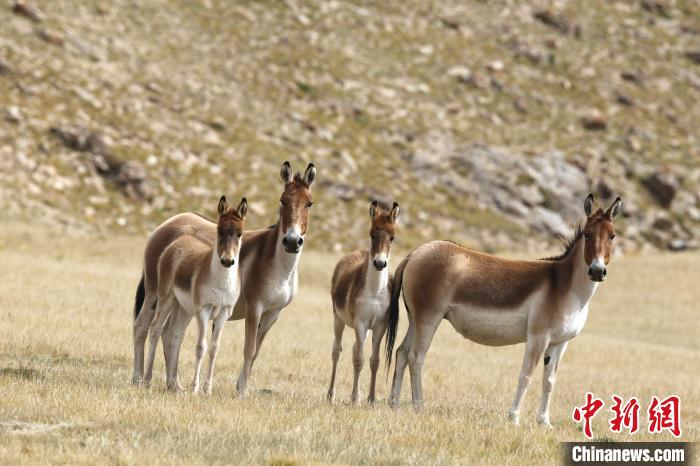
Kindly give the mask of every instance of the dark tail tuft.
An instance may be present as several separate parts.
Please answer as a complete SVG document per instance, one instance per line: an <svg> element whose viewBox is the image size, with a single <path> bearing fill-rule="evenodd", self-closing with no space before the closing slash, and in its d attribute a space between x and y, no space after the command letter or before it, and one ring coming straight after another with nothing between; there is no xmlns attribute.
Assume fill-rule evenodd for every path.
<svg viewBox="0 0 700 466"><path fill-rule="evenodd" d="M393 285L390 299L388 321L387 328L386 351L386 370L388 375L391 364L393 351L399 319L399 298L401 293L404 269L410 257L410 254L404 258L397 268L393 278Z"/></svg>
<svg viewBox="0 0 700 466"><path fill-rule="evenodd" d="M143 305L145 297L144 275L143 272L140 281L137 288L135 300L134 311L134 320L137 318Z"/></svg>

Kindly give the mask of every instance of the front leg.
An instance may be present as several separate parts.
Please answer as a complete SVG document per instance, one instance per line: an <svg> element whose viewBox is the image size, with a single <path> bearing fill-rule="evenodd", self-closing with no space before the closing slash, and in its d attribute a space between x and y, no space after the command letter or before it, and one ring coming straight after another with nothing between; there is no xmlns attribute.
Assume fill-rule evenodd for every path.
<svg viewBox="0 0 700 466"><path fill-rule="evenodd" d="M558 344L550 344L544 354L543 382L542 397L538 415L538 422L545 427L551 427L549 412L551 396L556 380L556 375L560 361L568 345L568 340Z"/></svg>
<svg viewBox="0 0 700 466"><path fill-rule="evenodd" d="M372 353L370 359L370 366L371 374L370 387L368 397L368 403L375 403L376 377L380 361L381 342L386 330L386 321L376 327L372 332Z"/></svg>
<svg viewBox="0 0 700 466"><path fill-rule="evenodd" d="M212 308L205 304L197 315L198 332L196 350L195 369L191 388L194 394L195 393L199 392L201 368L204 355L207 349L206 332L206 327L209 321L212 312Z"/></svg>
<svg viewBox="0 0 700 466"><path fill-rule="evenodd" d="M209 365L203 389L204 393L211 394L213 383L213 376L215 361L218 354L219 347L224 325L233 312L233 307L230 307L221 311L214 321L209 354Z"/></svg>
<svg viewBox="0 0 700 466"><path fill-rule="evenodd" d="M364 343L367 333L367 327L361 322L355 322L355 331L356 341L353 347L353 362L354 374L352 394L352 405L359 405L359 381L360 375L364 362L364 356L363 352L364 348Z"/></svg>
<svg viewBox="0 0 700 466"><path fill-rule="evenodd" d="M512 406L509 412L509 418L514 425L519 425L519 418L523 400L531 381L532 375L549 342L549 335L539 335L529 334L527 339L524 356L515 398Z"/></svg>
<svg viewBox="0 0 700 466"><path fill-rule="evenodd" d="M245 325L244 354L244 360L237 383L237 391L239 397L245 397L247 393L247 384L256 350L258 328L263 310L261 307L255 307L246 312Z"/></svg>

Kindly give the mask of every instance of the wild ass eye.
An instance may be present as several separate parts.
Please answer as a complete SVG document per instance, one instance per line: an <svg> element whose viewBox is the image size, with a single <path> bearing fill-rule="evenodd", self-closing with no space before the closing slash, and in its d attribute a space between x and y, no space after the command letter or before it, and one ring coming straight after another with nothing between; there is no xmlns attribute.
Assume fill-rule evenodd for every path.
<svg viewBox="0 0 700 466"><path fill-rule="evenodd" d="M310 208L313 204L313 202L310 202L306 204L306 208Z"/></svg>
<svg viewBox="0 0 700 466"><path fill-rule="evenodd" d="M395 238L394 236L391 236L390 239L391 242L393 242Z"/></svg>
<svg viewBox="0 0 700 466"><path fill-rule="evenodd" d="M287 204L286 200L282 199L280 199L280 201L281 205L286 207L287 205Z"/></svg>
<svg viewBox="0 0 700 466"><path fill-rule="evenodd" d="M617 236L614 234L612 234L609 236L609 240L611 241Z"/></svg>

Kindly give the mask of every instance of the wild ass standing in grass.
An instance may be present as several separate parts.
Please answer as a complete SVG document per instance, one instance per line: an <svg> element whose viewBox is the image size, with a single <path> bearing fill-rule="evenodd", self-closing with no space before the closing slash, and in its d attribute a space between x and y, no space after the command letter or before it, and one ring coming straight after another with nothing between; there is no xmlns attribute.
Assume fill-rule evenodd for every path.
<svg viewBox="0 0 700 466"><path fill-rule="evenodd" d="M218 204L217 234L213 245L191 236L182 236L171 243L160 256L157 272L158 282L156 313L150 327L150 345L144 380L149 383L152 377L152 371L157 345L165 322L168 317L173 320L175 333L168 346L163 348L170 362L167 377L167 387L174 392L180 388L177 379L177 370L182 337L193 316L197 316L198 332L195 369L192 385L193 393L199 392L202 360L207 349L206 336L206 325L213 319L213 326L208 370L204 385L204 393L211 393L214 367L224 323L228 320L239 297L241 289L240 271L238 261L248 203L244 197L235 209L230 209L223 195Z"/></svg>
<svg viewBox="0 0 700 466"><path fill-rule="evenodd" d="M297 292L298 284L297 268L308 225L312 203L311 187L316 179L316 170L313 164L309 164L304 174L293 175L289 162L284 162L280 172L284 185L280 200L278 222L270 228L244 232L240 253L240 267L242 286L240 297L229 320L245 319L244 361L237 383L238 394L242 396L246 393L247 380L266 334L277 319L281 310L289 304ZM134 330L134 368L133 379L136 384L142 380L144 344L157 300L157 265L159 257L168 245L181 236L189 235L212 244L216 236L216 224L195 214L185 213L173 217L162 224L152 233L147 242L144 259L144 272L136 294ZM164 345L168 345L173 337L173 321L169 318L165 325L163 336ZM168 356L166 352L166 371L169 365Z"/></svg>
<svg viewBox="0 0 700 466"><path fill-rule="evenodd" d="M370 360L371 378L368 402L373 403L375 399L376 374L379 366L380 344L386 330L391 278L388 269L389 256L399 212L399 205L395 202L391 210L384 213L378 206L377 200L370 204L371 234L370 250L358 250L342 258L336 266L332 279L331 293L333 302L334 324L335 339L332 352L332 371L328 395L329 401L334 401L337 363L342 349L342 336L346 325L354 329L356 340L353 350L354 377L352 395L352 404L359 404L359 378L363 363L363 348L368 329L372 329L372 354Z"/></svg>
<svg viewBox="0 0 700 466"><path fill-rule="evenodd" d="M438 325L445 318L465 337L480 344L496 346L526 342L524 357L515 398L509 413L510 420L517 425L524 396L538 361L544 356L543 390L538 419L542 425L551 426L549 416L550 399L559 363L569 341L580 333L586 321L589 302L599 283L605 279L615 236L612 222L621 210L621 201L618 197L607 211L595 208L593 196L589 195L583 204L587 218L583 227L578 228L561 256L543 260L509 260L471 250L451 242L435 241L422 245L406 257L397 268L390 305L387 344L387 357L390 362L398 318L398 300L403 286L409 325L405 339L397 350L393 383L389 403L394 406L398 405L405 366L409 365L413 402L416 407L422 406L422 369L425 356Z"/></svg>

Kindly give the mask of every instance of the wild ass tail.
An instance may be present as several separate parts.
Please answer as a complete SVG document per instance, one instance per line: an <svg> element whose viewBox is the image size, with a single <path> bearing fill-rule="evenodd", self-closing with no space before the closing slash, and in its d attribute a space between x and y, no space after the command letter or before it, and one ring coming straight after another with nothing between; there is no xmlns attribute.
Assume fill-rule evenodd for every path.
<svg viewBox="0 0 700 466"><path fill-rule="evenodd" d="M137 318L143 305L145 297L144 275L142 271L141 278L136 291L134 310L134 321Z"/></svg>
<svg viewBox="0 0 700 466"><path fill-rule="evenodd" d="M391 364L393 349L395 342L396 335L399 318L399 298L401 293L404 269L410 258L411 254L409 254L402 261L397 268L393 278L393 285L390 299L388 320L387 327L386 352L386 370L388 375Z"/></svg>

